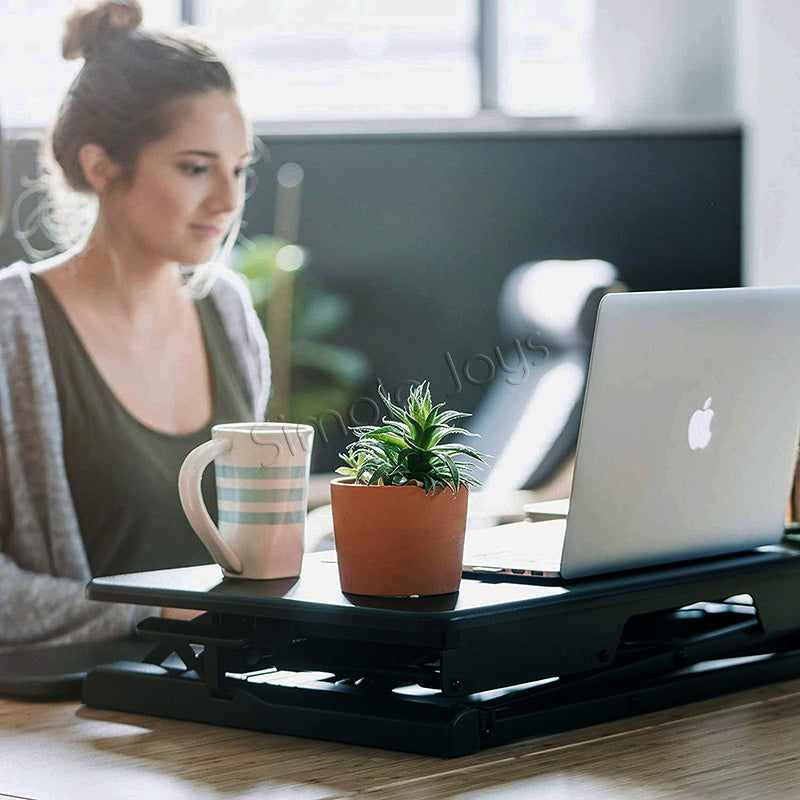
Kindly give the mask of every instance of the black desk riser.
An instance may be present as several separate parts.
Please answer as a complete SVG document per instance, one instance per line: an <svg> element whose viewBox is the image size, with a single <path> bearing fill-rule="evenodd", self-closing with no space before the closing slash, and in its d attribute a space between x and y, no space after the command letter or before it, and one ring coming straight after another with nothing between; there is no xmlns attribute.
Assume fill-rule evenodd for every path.
<svg viewBox="0 0 800 800"><path fill-rule="evenodd" d="M97 600L199 609L208 612L190 622L151 617L140 624L138 634L154 643L144 662L126 661L93 668L84 682L82 700L91 706L450 757L459 756L507 742L650 711L800 675L800 604L795 600L800 579L800 551L780 545L737 555L559 585L534 585L465 576L459 594L403 599L343 595L330 553L307 556L300 579L257 581L224 579L215 565L101 578L91 581L86 595Z"/></svg>

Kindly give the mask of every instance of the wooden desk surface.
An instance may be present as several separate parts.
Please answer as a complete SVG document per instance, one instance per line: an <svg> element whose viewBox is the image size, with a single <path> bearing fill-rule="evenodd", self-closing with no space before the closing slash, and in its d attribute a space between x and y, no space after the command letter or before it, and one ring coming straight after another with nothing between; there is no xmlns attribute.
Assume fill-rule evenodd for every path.
<svg viewBox="0 0 800 800"><path fill-rule="evenodd" d="M800 795L800 679L627 720L505 746L460 759L448 760L87 708L72 702L43 704L0 700L0 796L60 800L98 798L159 800L225 798L316 799L353 798L424 800L444 798L508 798L622 800L759 800L796 800Z"/></svg>

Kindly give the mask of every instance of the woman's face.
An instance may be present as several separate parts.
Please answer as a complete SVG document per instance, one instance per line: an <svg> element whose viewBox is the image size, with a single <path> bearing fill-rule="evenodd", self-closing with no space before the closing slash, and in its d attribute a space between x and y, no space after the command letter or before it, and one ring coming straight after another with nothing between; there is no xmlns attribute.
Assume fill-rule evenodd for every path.
<svg viewBox="0 0 800 800"><path fill-rule="evenodd" d="M252 156L250 132L235 98L227 93L215 91L179 101L174 110L174 126L167 136L146 146L139 154L132 187L111 192L103 201L106 219L119 246L134 259L142 261L169 262L191 265L207 262L235 218L244 199L245 171Z"/></svg>

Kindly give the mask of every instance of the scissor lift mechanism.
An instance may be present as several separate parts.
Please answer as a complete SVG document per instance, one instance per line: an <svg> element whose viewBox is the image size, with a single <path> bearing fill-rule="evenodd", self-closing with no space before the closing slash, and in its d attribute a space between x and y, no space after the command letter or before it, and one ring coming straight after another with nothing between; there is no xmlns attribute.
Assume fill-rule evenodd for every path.
<svg viewBox="0 0 800 800"><path fill-rule="evenodd" d="M800 675L800 605L795 600L800 573L800 552L788 547L773 547L735 556L578 582L569 586L537 585L465 577L459 594L405 599L345 596L340 592L336 567L321 553L306 559L301 580L249 581L222 579L218 567L199 567L94 579L86 592L93 599L200 609L206 613L190 622L151 617L139 624L139 634L154 645L143 662L119 662L92 669L84 682L83 702L91 706L454 758L515 740L642 713Z"/></svg>

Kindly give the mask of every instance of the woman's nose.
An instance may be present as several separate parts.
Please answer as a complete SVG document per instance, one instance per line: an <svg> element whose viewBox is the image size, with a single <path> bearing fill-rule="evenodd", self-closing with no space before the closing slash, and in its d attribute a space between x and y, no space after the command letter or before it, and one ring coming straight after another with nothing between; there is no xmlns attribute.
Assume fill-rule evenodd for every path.
<svg viewBox="0 0 800 800"><path fill-rule="evenodd" d="M216 211L223 211L227 212L235 210L238 205L240 189L239 182L235 177L222 175L215 184L214 190L210 200Z"/></svg>

